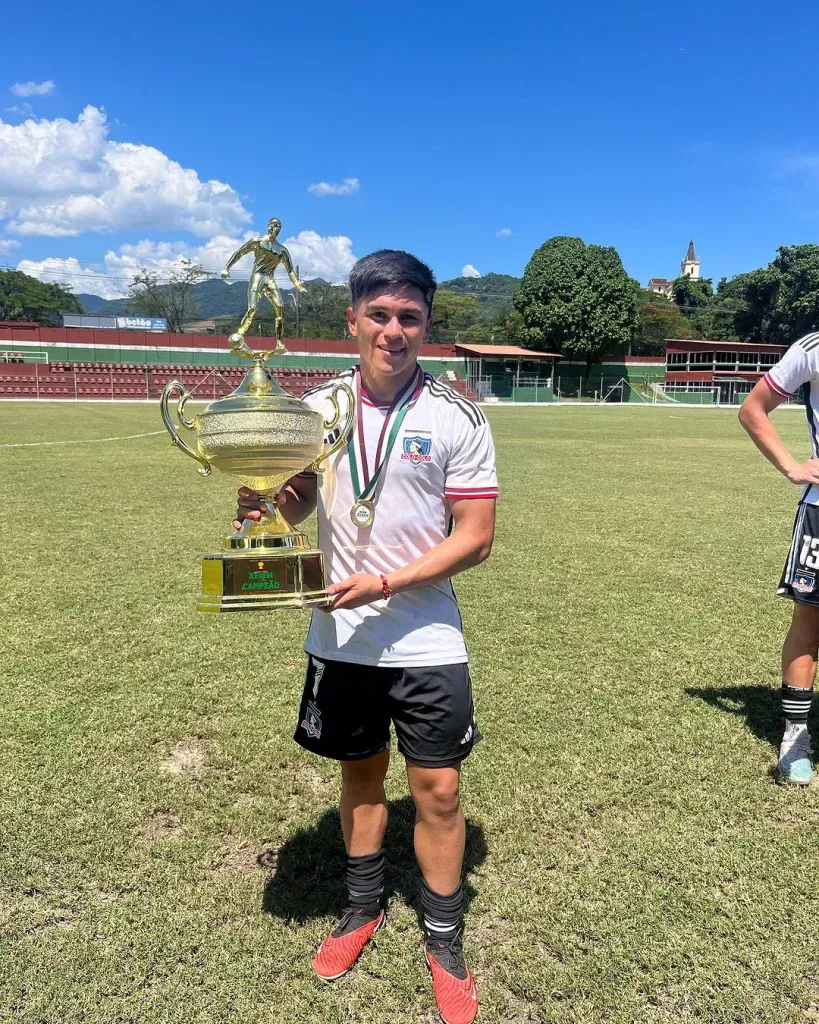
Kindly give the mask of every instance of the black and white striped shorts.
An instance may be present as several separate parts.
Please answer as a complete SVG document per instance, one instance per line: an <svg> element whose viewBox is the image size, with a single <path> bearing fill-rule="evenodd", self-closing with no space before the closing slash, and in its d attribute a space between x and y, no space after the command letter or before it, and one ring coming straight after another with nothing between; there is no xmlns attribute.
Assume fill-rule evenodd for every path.
<svg viewBox="0 0 819 1024"><path fill-rule="evenodd" d="M819 606L819 506L803 503L798 504L793 530L791 545L777 592L779 596L786 597L798 603Z"/></svg>

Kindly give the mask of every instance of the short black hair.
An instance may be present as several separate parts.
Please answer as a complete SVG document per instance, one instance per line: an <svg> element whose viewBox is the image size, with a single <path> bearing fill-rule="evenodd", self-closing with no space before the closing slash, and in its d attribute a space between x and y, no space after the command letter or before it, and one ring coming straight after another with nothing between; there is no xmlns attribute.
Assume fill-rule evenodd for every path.
<svg viewBox="0 0 819 1024"><path fill-rule="evenodd" d="M415 256L405 251L383 249L357 260L350 273L349 284L353 308L363 300L375 294L392 289L402 289L410 286L418 288L423 294L430 314L437 285L432 270Z"/></svg>

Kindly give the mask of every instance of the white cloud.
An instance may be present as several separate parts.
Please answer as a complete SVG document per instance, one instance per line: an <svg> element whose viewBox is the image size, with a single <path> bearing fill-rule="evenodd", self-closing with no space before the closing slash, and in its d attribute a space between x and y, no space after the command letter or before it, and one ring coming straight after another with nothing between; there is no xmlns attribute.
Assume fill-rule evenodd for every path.
<svg viewBox="0 0 819 1024"><path fill-rule="evenodd" d="M284 240L284 244L291 253L293 264L300 266L300 276L306 279L320 277L332 283L339 283L345 280L357 257L352 253L352 240L345 236L322 236L313 231L303 230L297 235Z"/></svg>
<svg viewBox="0 0 819 1024"><path fill-rule="evenodd" d="M505 226L496 232L497 237L510 237L514 234L511 229Z"/></svg>
<svg viewBox="0 0 819 1024"><path fill-rule="evenodd" d="M340 183L319 182L308 186L308 191L319 197L334 195L348 196L357 193L360 189L360 183L358 178L352 177L345 179Z"/></svg>
<svg viewBox="0 0 819 1024"><path fill-rule="evenodd" d="M10 87L10 91L16 96L20 97L43 96L52 94L56 88L55 83L51 80L38 83L33 81L29 81L24 83L15 83Z"/></svg>
<svg viewBox="0 0 819 1024"><path fill-rule="evenodd" d="M82 266L76 258L71 257L67 259L50 258L39 261L20 260L17 265L18 270L47 282L54 282L65 285L76 293L90 293L109 299L121 297L128 292L128 281L114 279L106 271Z"/></svg>
<svg viewBox="0 0 819 1024"><path fill-rule="evenodd" d="M8 256L20 248L20 242L13 239L0 239L0 256Z"/></svg>
<svg viewBox="0 0 819 1024"><path fill-rule="evenodd" d="M244 237L215 236L199 247L180 242L158 242L146 239L134 244L122 244L117 251L108 250L101 265L84 265L74 257L63 259L54 257L38 261L25 259L18 262L17 269L45 281L53 281L66 285L75 291L96 294L108 299L128 295L129 285L137 271L144 269L156 271L160 277L184 258L200 264L213 274L220 273L229 257L251 233L246 233ZM323 236L308 230L284 240L303 280L320 277L333 282L344 281L356 258L352 251L352 241L345 236ZM246 279L253 263L251 257L246 257L231 268L231 280ZM279 272L280 284L290 284L283 270Z"/></svg>
<svg viewBox="0 0 819 1024"><path fill-rule="evenodd" d="M186 231L204 237L235 233L252 220L233 187L217 180L202 181L194 170L185 168L152 146L109 141L107 117L101 109L88 105L74 123L65 119L28 120L17 126L0 120L0 192L6 200L5 216L12 218L6 229L22 235L75 236L86 231L137 230L149 228Z"/></svg>
<svg viewBox="0 0 819 1024"><path fill-rule="evenodd" d="M471 264L467 264L462 267L461 276L466 277L473 278L477 278L481 277L481 273Z"/></svg>

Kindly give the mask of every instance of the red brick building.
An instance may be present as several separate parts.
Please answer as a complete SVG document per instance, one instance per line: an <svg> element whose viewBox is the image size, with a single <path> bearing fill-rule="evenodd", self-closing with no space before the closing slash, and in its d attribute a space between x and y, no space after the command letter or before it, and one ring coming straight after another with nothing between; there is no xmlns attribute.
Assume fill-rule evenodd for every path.
<svg viewBox="0 0 819 1024"><path fill-rule="evenodd" d="M688 390L696 391L707 387L720 389L720 402L732 402L735 396L749 392L760 378L781 358L788 346L753 342L733 342L702 340L668 339L666 343L666 365L665 382L681 388L685 384Z"/></svg>

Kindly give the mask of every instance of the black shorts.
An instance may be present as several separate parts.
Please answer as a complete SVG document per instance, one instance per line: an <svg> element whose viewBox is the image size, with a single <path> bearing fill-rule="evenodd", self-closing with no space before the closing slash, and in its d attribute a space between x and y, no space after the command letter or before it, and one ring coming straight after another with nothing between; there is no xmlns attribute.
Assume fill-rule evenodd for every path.
<svg viewBox="0 0 819 1024"><path fill-rule="evenodd" d="M475 718L468 663L409 668L376 667L336 661L326 661L309 655L298 725L294 737L298 744L316 754L341 761L365 759L390 748L390 720L394 724L399 751L412 763L421 767L450 767L462 761L481 738Z"/></svg>
<svg viewBox="0 0 819 1024"><path fill-rule="evenodd" d="M789 598L795 602L819 607L819 507L814 505L799 503L794 525L791 545L777 592L778 595Z"/></svg>

